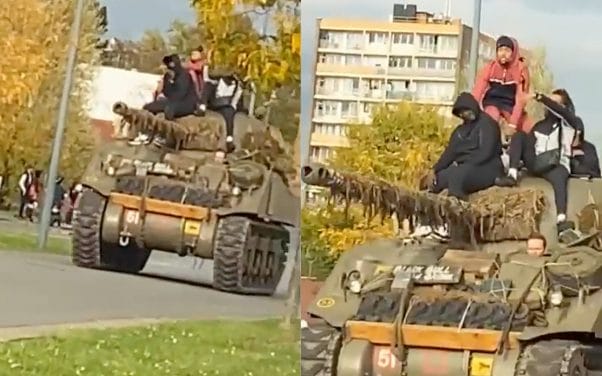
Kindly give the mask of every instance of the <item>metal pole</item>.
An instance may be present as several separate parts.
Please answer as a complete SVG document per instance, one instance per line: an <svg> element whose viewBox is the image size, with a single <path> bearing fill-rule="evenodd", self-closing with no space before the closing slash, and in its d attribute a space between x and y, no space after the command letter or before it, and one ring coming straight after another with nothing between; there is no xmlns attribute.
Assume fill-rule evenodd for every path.
<svg viewBox="0 0 602 376"><path fill-rule="evenodd" d="M481 4L482 0L474 0L474 11L471 44L469 67L468 81L468 85L469 89L473 88L477 73L478 59L478 52L479 42L480 28L481 8Z"/></svg>
<svg viewBox="0 0 602 376"><path fill-rule="evenodd" d="M74 66L75 66L81 21L84 5L84 0L78 0L74 16L74 20L72 25L66 72L59 109L54 140L48 174L46 190L44 197L44 203L38 230L38 250L44 250L47 242L50 220L59 162L68 109L69 98L73 80Z"/></svg>

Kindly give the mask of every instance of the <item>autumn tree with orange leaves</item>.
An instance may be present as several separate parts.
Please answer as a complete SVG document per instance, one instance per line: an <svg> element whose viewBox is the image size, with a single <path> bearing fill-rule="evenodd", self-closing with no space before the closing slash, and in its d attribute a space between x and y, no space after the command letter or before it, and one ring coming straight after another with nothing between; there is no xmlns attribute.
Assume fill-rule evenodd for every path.
<svg viewBox="0 0 602 376"><path fill-rule="evenodd" d="M64 77L71 24L74 14L75 2L68 0L58 0L51 2L40 0L2 0L0 4L0 46L3 56L0 62L0 174L4 179L5 192L14 184L17 177L28 164L43 170L47 167ZM91 76L90 68L96 57L95 45L99 34L98 20L94 4L91 0L85 8L78 47L78 61L62 153L60 173L70 179L78 178L87 162L87 158L93 147L93 139L90 133L90 123L85 114L87 83Z"/></svg>

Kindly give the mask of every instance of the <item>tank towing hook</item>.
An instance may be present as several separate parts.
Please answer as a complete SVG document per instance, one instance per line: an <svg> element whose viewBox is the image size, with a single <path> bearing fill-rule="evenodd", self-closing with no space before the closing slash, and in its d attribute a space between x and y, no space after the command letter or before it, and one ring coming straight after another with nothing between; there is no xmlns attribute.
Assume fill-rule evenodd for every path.
<svg viewBox="0 0 602 376"><path fill-rule="evenodd" d="M118 244L122 247L126 247L128 246L130 241L130 237L125 235L121 235L119 238Z"/></svg>

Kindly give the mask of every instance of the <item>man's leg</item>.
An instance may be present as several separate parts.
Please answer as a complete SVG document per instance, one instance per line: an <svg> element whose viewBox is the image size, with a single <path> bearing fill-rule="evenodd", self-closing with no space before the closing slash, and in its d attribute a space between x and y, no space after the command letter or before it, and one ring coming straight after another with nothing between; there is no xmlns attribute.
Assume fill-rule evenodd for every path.
<svg viewBox="0 0 602 376"><path fill-rule="evenodd" d="M161 98L149 103L148 103L143 106L143 109L150 112L155 115L164 112L168 102L166 98Z"/></svg>
<svg viewBox="0 0 602 376"><path fill-rule="evenodd" d="M204 82L201 90L199 102L199 107L195 114L199 116L204 116L206 111L207 110L212 98L215 96L215 92L217 87L217 85L211 82Z"/></svg>
<svg viewBox="0 0 602 376"><path fill-rule="evenodd" d="M535 154L534 147L530 141L530 138L524 132L518 131L511 138L508 149L509 163L509 167L507 176L496 179L495 184L499 186L511 187L516 185L518 180L518 173L520 166L520 162L523 161L528 170L532 166L535 158Z"/></svg>
<svg viewBox="0 0 602 376"><path fill-rule="evenodd" d="M568 229L574 229L575 225L572 221L567 221L566 212L567 214L568 190L569 171L562 166L558 166L553 169L542 176L551 184L553 189L557 215L557 224L559 233Z"/></svg>
<svg viewBox="0 0 602 376"><path fill-rule="evenodd" d="M497 123L500 120L501 116L501 112L497 107L493 106L489 105L491 106L487 106L484 108L484 112L491 116Z"/></svg>
<svg viewBox="0 0 602 376"><path fill-rule="evenodd" d="M223 117L225 122L226 128L226 147L228 152L234 151L234 137L233 139L234 131L234 122L236 111L233 107L229 106L224 106L217 110Z"/></svg>

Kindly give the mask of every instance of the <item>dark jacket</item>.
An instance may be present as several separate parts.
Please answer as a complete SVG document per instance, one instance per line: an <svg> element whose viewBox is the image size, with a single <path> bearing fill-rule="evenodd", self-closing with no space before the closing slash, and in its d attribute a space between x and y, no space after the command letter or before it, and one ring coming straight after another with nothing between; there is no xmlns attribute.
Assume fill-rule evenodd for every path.
<svg viewBox="0 0 602 376"><path fill-rule="evenodd" d="M559 104L548 97L540 94L536 99L547 108L545 117L534 125L531 133L536 131L543 134L549 135L555 128L559 120L564 120L567 125L582 133L583 135L584 127L582 119L566 107Z"/></svg>
<svg viewBox="0 0 602 376"><path fill-rule="evenodd" d="M455 101L452 112L456 117L463 110L469 109L475 113L476 117L474 121L465 121L454 130L450 138L448 145L433 168L436 173L448 167L453 163L460 164L465 164L477 166L486 164L496 160L501 164L501 158L502 148L500 130L498 125L493 118L481 110L479 105L475 98L469 93L461 93Z"/></svg>
<svg viewBox="0 0 602 376"><path fill-rule="evenodd" d="M589 176L593 178L599 178L602 176L600 168L599 158L598 157L596 147L590 142L583 140L579 148L583 151L583 155L578 155L573 157L571 161L571 170L574 175L584 175Z"/></svg>
<svg viewBox="0 0 602 376"><path fill-rule="evenodd" d="M194 106L198 101L198 96L194 82L190 74L182 65L181 61L177 55L171 55L164 58L164 62L174 64L170 69L173 73L172 74L166 73L163 78L163 93L168 100L183 103L190 103Z"/></svg>

